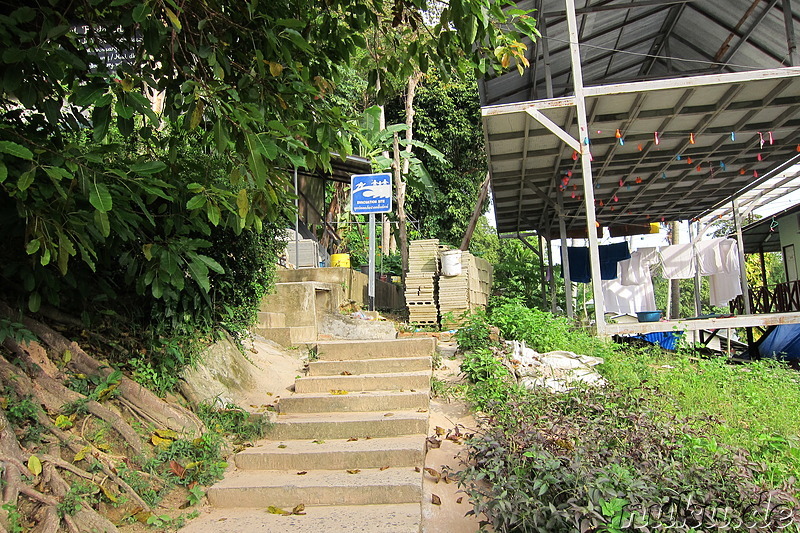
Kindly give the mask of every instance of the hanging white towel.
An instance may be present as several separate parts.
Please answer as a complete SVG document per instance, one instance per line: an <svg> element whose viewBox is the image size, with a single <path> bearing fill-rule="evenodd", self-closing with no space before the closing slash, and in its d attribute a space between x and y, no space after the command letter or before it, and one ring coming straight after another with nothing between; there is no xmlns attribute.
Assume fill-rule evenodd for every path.
<svg viewBox="0 0 800 533"><path fill-rule="evenodd" d="M641 311L651 311L656 310L655 298L653 289L652 280L636 285L625 286L621 284L619 279L602 280L603 297L605 304L605 311L620 314L635 314Z"/></svg>
<svg viewBox="0 0 800 533"><path fill-rule="evenodd" d="M723 238L713 238L715 239L702 240L695 243L695 249L697 257L697 266L702 276L714 275L728 272L729 265L724 264L721 251L724 241L736 242L729 239Z"/></svg>
<svg viewBox="0 0 800 533"><path fill-rule="evenodd" d="M663 269L664 278L669 279L686 279L694 277L696 270L696 264L693 244L677 244L661 248L660 252Z"/></svg>
<svg viewBox="0 0 800 533"><path fill-rule="evenodd" d="M618 262L618 277L622 285L628 286L641 284L646 282L652 285L652 280L650 272L652 265L658 262L658 254L656 248L641 248L631 253L631 259Z"/></svg>
<svg viewBox="0 0 800 533"><path fill-rule="evenodd" d="M709 303L713 306L723 307L728 305L730 301L742 294L740 262L739 263L738 246L735 240L729 239L723 239L718 248L721 272L709 276Z"/></svg>

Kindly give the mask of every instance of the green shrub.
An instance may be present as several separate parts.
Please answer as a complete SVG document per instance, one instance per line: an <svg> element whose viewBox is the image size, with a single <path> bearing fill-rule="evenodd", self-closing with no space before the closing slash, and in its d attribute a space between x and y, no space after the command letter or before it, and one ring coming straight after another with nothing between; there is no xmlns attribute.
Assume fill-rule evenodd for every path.
<svg viewBox="0 0 800 533"><path fill-rule="evenodd" d="M492 325L489 320L485 310L479 308L472 311L463 313L458 319L462 325L455 333L455 338L458 344L459 351L464 352L482 348L487 348L493 344L491 337L491 331Z"/></svg>
<svg viewBox="0 0 800 533"><path fill-rule="evenodd" d="M528 308L517 302L502 304L492 310L489 322L498 327L503 338L509 340L525 341L528 347L541 353L557 350L566 350L580 354L605 357L614 351L614 346L610 341L599 339L583 328L576 328L573 322L565 317L555 317L551 313Z"/></svg>
<svg viewBox="0 0 800 533"><path fill-rule="evenodd" d="M682 532L717 530L721 520L732 524L752 522L757 529L775 531L794 521L794 495L776 486L767 491L755 481L764 468L745 452L707 442L705 436L684 418L664 416L641 399L657 392L642 388L637 395L610 385L606 388L583 388L559 396L540 390L524 393L518 391L497 411L490 411L492 426L468 443L471 461L459 475L461 484L467 488L476 513L484 513L494 531L547 532L599 531L604 532L672 530ZM503 413L503 423L498 425L495 415ZM733 526L729 531L742 531Z"/></svg>

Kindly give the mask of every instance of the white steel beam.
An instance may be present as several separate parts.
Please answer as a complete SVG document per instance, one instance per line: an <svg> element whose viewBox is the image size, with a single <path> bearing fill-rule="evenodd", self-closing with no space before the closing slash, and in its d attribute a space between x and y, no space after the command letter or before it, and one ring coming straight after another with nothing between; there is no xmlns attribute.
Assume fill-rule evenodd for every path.
<svg viewBox="0 0 800 533"><path fill-rule="evenodd" d="M781 68L696 76L681 78L674 78L637 82L586 87L583 94L587 97L592 97L660 90L728 84L742 83L754 81L795 77L800 76L800 67L787 67Z"/></svg>
<svg viewBox="0 0 800 533"><path fill-rule="evenodd" d="M579 44L579 40L574 0L565 0L569 33L571 62L574 84L575 101L579 131L579 138L584 140L581 152L581 160L587 228L589 243L589 250L594 301L595 321L598 336L605 336L605 308L602 289L595 209L594 190L592 179L591 156L589 141L589 134Z"/></svg>
<svg viewBox="0 0 800 533"><path fill-rule="evenodd" d="M539 100L497 105L485 106L481 108L482 116L485 117L500 115L527 112L528 108L541 109L547 109L575 106L575 97L568 97Z"/></svg>
<svg viewBox="0 0 800 533"><path fill-rule="evenodd" d="M581 151L581 146L579 141L574 138L557 124L551 120L537 109L532 107L525 110L529 115L571 147L576 151L580 153Z"/></svg>

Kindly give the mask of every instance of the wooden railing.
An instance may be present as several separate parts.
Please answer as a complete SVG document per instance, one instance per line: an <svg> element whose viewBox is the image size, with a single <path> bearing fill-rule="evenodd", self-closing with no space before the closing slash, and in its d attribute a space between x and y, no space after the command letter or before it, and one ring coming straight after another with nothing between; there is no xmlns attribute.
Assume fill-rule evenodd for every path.
<svg viewBox="0 0 800 533"><path fill-rule="evenodd" d="M756 314L779 313L796 311L800 311L800 280L781 283L771 286L751 287L749 292L751 313ZM731 312L737 314L744 314L744 301L742 296L739 296L730 303Z"/></svg>

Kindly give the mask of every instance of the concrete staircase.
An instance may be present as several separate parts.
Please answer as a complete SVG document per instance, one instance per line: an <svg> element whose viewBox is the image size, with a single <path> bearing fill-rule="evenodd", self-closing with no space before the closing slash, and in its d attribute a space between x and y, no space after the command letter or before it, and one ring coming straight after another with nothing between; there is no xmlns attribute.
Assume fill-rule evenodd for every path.
<svg viewBox="0 0 800 533"><path fill-rule="evenodd" d="M236 471L207 491L209 501L215 508L243 508L263 509L274 506L289 510L302 502L309 517L277 517L263 513L257 531L372 531L407 533L420 531L423 468L428 419L431 358L436 345L433 338L407 338L376 341L329 341L316 343L317 359L309 363L308 376L297 379L294 394L280 400L278 421L270 428L267 439L235 456Z"/></svg>

